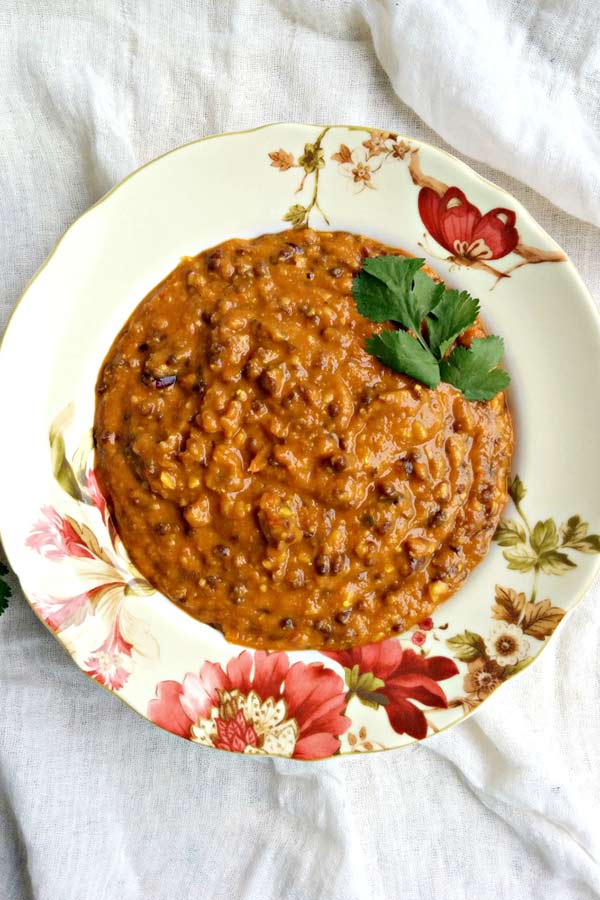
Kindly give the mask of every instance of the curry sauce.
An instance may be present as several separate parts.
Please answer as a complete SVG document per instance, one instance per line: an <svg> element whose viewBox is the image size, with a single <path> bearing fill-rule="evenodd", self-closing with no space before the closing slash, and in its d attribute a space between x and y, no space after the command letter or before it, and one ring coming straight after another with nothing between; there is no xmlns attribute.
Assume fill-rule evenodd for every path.
<svg viewBox="0 0 600 900"><path fill-rule="evenodd" d="M471 402L447 383L431 390L385 367L363 349L375 326L356 312L351 284L365 257L401 252L359 235L305 229L229 241L183 262L139 304L111 348L98 377L95 423L96 470L120 535L134 563L156 588L192 615L222 631L229 641L264 649L341 648L376 641L404 631L453 594L487 552L505 503L513 440L511 420L503 393L486 403ZM485 333L479 323L463 341Z"/></svg>

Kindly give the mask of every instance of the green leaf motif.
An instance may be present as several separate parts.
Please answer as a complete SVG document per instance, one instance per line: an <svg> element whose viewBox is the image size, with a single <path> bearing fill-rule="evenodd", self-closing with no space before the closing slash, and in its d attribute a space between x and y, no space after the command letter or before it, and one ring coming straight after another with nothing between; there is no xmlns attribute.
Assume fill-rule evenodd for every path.
<svg viewBox="0 0 600 900"><path fill-rule="evenodd" d="M508 563L508 568L512 570L519 571L525 573L532 570L538 564L538 555L532 549L522 543L503 551L504 557Z"/></svg>
<svg viewBox="0 0 600 900"><path fill-rule="evenodd" d="M360 702L369 707L375 709L382 705L386 706L389 699L378 690L384 686L385 682L372 674L374 673L361 673L357 663L352 669L344 667L345 680L349 690L349 700L354 694Z"/></svg>
<svg viewBox="0 0 600 900"><path fill-rule="evenodd" d="M51 425L49 432L51 463L54 476L61 488L76 501L82 501L82 493L72 468L66 458L66 452L63 431L70 423L73 417L73 404L69 404L56 416Z"/></svg>
<svg viewBox="0 0 600 900"><path fill-rule="evenodd" d="M526 490L522 481L518 475L515 475L514 479L509 483L508 490L509 495L515 504L518 505L523 500L526 495Z"/></svg>
<svg viewBox="0 0 600 900"><path fill-rule="evenodd" d="M554 550L550 550L542 554L539 561L539 566L542 571L549 575L561 575L576 567L576 565L566 554Z"/></svg>
<svg viewBox="0 0 600 900"><path fill-rule="evenodd" d="M472 297L467 291L448 290L427 319L429 342L431 349L438 359L442 359L462 332L473 325L479 313L479 301Z"/></svg>
<svg viewBox="0 0 600 900"><path fill-rule="evenodd" d="M446 640L446 644L453 652L454 657L463 662L471 662L481 657L485 657L485 644L483 639L479 634L466 630L464 632Z"/></svg>
<svg viewBox="0 0 600 900"><path fill-rule="evenodd" d="M570 517L567 521L562 523L560 527L560 534L562 546L569 546L571 541L578 541L586 537L588 532L588 523L583 521L579 515L575 515Z"/></svg>
<svg viewBox="0 0 600 900"><path fill-rule="evenodd" d="M503 355L503 340L496 335L474 339L468 349L460 346L455 348L448 359L441 362L440 373L443 381L449 383L462 392L468 400L479 401L489 400L510 384L510 377L506 371L497 367Z"/></svg>
<svg viewBox="0 0 600 900"><path fill-rule="evenodd" d="M5 611L8 605L8 600L13 595L9 585L3 577L9 573L9 569L0 560L0 616Z"/></svg>
<svg viewBox="0 0 600 900"><path fill-rule="evenodd" d="M531 537L531 545L534 551L540 555L548 551L556 549L558 545L558 532L554 520L550 518L544 521L538 521L535 525Z"/></svg>
<svg viewBox="0 0 600 900"><path fill-rule="evenodd" d="M383 694L378 692L373 692L361 691L356 693L357 699L364 705L370 708L376 709L382 706L387 706L389 701L387 697Z"/></svg>
<svg viewBox="0 0 600 900"><path fill-rule="evenodd" d="M592 534L581 540L576 543L569 543L567 546L583 553L600 553L600 535L596 534Z"/></svg>
<svg viewBox="0 0 600 900"><path fill-rule="evenodd" d="M317 169L321 169L325 166L325 162L323 150L317 144L307 143L305 145L303 154L299 157L298 161L299 165L303 167L306 173L309 174L313 172Z"/></svg>
<svg viewBox="0 0 600 900"><path fill-rule="evenodd" d="M389 367L412 377L431 388L436 388L440 381L440 374L438 364L432 355L425 349L408 332L387 330L366 340L366 351Z"/></svg>
<svg viewBox="0 0 600 900"><path fill-rule="evenodd" d="M493 537L494 541L503 547L511 547L522 543L526 543L527 538L525 530L522 524L515 520L505 520L500 522Z"/></svg>
<svg viewBox="0 0 600 900"><path fill-rule="evenodd" d="M80 501L82 497L81 491L71 466L66 458L64 439L60 434L51 446L51 459L54 476L60 487L70 496L76 501Z"/></svg>
<svg viewBox="0 0 600 900"><path fill-rule="evenodd" d="M294 228L301 227L305 222L307 218L308 210L303 206L299 204L293 204L283 217L283 220L291 223Z"/></svg>
<svg viewBox="0 0 600 900"><path fill-rule="evenodd" d="M570 517L557 528L554 519L537 520L530 535L530 548L527 544L527 534L521 523L515 520L506 520L500 523L493 538L500 546L507 548L503 554L508 563L508 568L525 573L534 569L549 575L560 576L577 567L577 563L558 548L570 549L585 553L600 553L600 535L588 533L589 525L578 514ZM526 494L526 490L520 478L517 474L508 486L509 494L522 516L519 507ZM551 609L559 612L558 608Z"/></svg>
<svg viewBox="0 0 600 900"><path fill-rule="evenodd" d="M561 543L563 547L571 548L584 553L600 553L600 535L594 534L588 534L589 523L583 521L579 515L576 515L571 517L560 526L560 531Z"/></svg>

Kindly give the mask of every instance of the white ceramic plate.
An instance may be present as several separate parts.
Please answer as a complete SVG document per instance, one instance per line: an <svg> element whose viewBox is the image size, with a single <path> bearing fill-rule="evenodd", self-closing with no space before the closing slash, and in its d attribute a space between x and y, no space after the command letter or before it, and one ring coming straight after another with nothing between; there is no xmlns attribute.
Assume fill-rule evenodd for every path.
<svg viewBox="0 0 600 900"><path fill-rule="evenodd" d="M600 321L595 307L572 263L515 199L449 155L410 138L348 126L278 125L194 142L161 157L130 176L72 226L27 289L9 324L0 355L3 437L0 447L0 528L5 550L33 608L84 671L148 719L194 742L227 750L309 759L399 747L456 723L541 652L561 619L588 587L598 563L600 520L599 422L596 409L600 388ZM251 237L307 221L314 227L353 230L426 257L448 283L479 296L489 330L504 336L517 434L512 501L491 551L460 592L420 626L394 640L331 656L313 652L265 654L230 645L218 632L194 620L152 590L130 565L95 485L89 441L96 374L115 334L144 295L186 256L234 236Z"/></svg>

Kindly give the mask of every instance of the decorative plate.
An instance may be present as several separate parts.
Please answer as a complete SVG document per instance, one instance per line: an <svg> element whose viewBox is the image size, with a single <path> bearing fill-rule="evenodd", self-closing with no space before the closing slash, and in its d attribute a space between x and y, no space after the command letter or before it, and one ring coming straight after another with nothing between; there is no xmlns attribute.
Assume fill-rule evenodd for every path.
<svg viewBox="0 0 600 900"><path fill-rule="evenodd" d="M27 289L9 324L0 355L3 437L0 447L0 525L5 550L32 606L83 671L151 721L195 744L231 751L308 759L400 747L458 723L503 683L534 661L593 578L600 550L600 468L597 464L600 429L596 406L600 390L600 316L572 263L515 199L445 152L394 132L344 126L278 125L197 141L166 154L131 175L71 227ZM129 562L95 481L90 437L96 374L116 332L145 294L181 259L233 236L249 237L309 222L313 227L352 230L426 257L448 283L478 296L491 331L504 336L517 438L510 502L490 552L459 593L418 626L398 638L346 652L257 652L227 643L220 633L191 618L153 590Z"/></svg>

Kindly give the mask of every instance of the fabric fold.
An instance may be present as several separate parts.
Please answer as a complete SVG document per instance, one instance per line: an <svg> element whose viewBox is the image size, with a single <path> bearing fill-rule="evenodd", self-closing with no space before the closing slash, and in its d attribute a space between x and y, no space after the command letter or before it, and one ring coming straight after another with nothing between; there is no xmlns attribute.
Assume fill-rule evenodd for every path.
<svg viewBox="0 0 600 900"><path fill-rule="evenodd" d="M567 212L596 225L600 224L600 6L590 3L567 4L541 0L535 3L493 3L488 0L456 0L450 4L417 0L357 0L372 33L374 47L397 95L448 143L465 155L502 171L527 184Z"/></svg>

